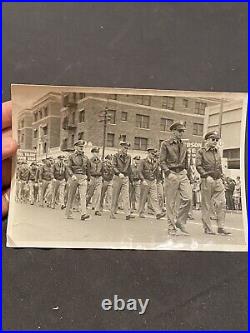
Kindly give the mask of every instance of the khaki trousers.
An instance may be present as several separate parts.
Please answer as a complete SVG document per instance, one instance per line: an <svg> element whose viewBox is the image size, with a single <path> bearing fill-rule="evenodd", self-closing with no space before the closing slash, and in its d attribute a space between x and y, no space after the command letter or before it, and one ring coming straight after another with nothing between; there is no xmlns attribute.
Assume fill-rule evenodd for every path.
<svg viewBox="0 0 250 333"><path fill-rule="evenodd" d="M123 203L123 208L126 216L130 215L130 211L129 192L129 177L120 178L119 176L114 176L113 181L112 199L111 206L111 214L115 214L117 208L119 196L121 195Z"/></svg>
<svg viewBox="0 0 250 333"><path fill-rule="evenodd" d="M104 206L104 199L105 201L106 206L109 210L111 209L112 191L112 180L108 181L106 181L104 180L102 184L101 194L100 205L100 209L103 210Z"/></svg>
<svg viewBox="0 0 250 333"><path fill-rule="evenodd" d="M91 177L87 191L87 205L88 205L91 199L92 198L93 198L93 202L92 205L95 209L95 211L100 211L101 190L102 188L102 178L101 176L99 177Z"/></svg>
<svg viewBox="0 0 250 333"><path fill-rule="evenodd" d="M212 209L216 212L217 223L218 227L223 228L225 223L226 203L225 194L225 190L224 185L221 179L214 180L209 178L210 179L204 178L206 179L202 179L201 188L202 218L204 229L211 229L211 222L210 218Z"/></svg>
<svg viewBox="0 0 250 333"><path fill-rule="evenodd" d="M130 184L130 198L131 208L134 210L138 211L139 208L140 198L141 185L141 181L136 181L132 184L134 185Z"/></svg>
<svg viewBox="0 0 250 333"><path fill-rule="evenodd" d="M161 213L161 210L159 206L158 197L156 180L151 181L149 180L145 180L147 184L147 185L142 183L141 186L141 191L139 209L139 215L143 213L145 208L145 206L147 199L149 200L152 207L156 215Z"/></svg>
<svg viewBox="0 0 250 333"><path fill-rule="evenodd" d="M164 187L166 200L167 216L173 226L175 223L175 219L177 220L176 222L182 225L186 223L191 204L192 196L192 191L190 183L187 174L186 169L178 173L172 172L176 177L169 179L169 177L165 177ZM180 199L180 204L176 213L176 200L178 200L178 195Z"/></svg>
<svg viewBox="0 0 250 333"><path fill-rule="evenodd" d="M87 176L85 175L76 174L77 179L75 180L70 179L69 182L68 198L66 208L66 213L65 211L66 217L70 215L73 202L76 192L77 188L79 188L80 200L81 211L81 215L87 214L86 213L86 201L87 181Z"/></svg>
<svg viewBox="0 0 250 333"><path fill-rule="evenodd" d="M56 198L57 195L59 190L59 204L60 206L64 205L64 201L65 183L65 179L61 180L56 180L55 178L52 182L52 206L53 208L55 206Z"/></svg>

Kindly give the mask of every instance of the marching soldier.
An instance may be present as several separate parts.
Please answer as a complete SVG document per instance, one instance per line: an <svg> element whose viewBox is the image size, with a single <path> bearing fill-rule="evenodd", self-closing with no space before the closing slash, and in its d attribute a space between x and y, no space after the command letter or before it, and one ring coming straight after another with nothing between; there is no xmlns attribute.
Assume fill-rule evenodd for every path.
<svg viewBox="0 0 250 333"><path fill-rule="evenodd" d="M212 206L215 210L218 229L218 234L227 235L232 234L224 229L225 221L226 200L225 197L225 189L222 178L223 178L221 159L218 149L217 144L221 136L216 131L210 131L205 136L205 146L198 151L196 157L196 170L200 173L202 181L201 184L202 210L202 220L205 234L215 234L212 229L210 220L211 210Z"/></svg>
<svg viewBox="0 0 250 333"><path fill-rule="evenodd" d="M52 169L53 176L52 185L52 199L51 208L55 210L55 208L56 197L59 190L59 204L62 210L64 207L64 196L65 188L66 180L65 182L66 174L66 167L63 160L64 160L64 156L60 154L57 158L57 161L53 164Z"/></svg>
<svg viewBox="0 0 250 333"><path fill-rule="evenodd" d="M83 151L85 142L86 141L80 140L74 144L75 152L70 155L68 160L67 167L68 173L70 177L69 182L69 188L68 199L66 207L65 218L69 219L73 218L71 209L72 209L73 200L76 193L77 188L79 188L81 209L81 220L85 220L90 217L87 213L86 206L86 201L87 183L90 178L90 164L89 159L85 156Z"/></svg>
<svg viewBox="0 0 250 333"><path fill-rule="evenodd" d="M36 163L34 162L32 162L29 169L29 200L31 205L34 205L35 199L37 197L38 185L38 167Z"/></svg>
<svg viewBox="0 0 250 333"><path fill-rule="evenodd" d="M131 173L131 156L127 153L131 143L125 142L120 142L120 150L113 157L113 165L115 174L113 180L112 202L111 205L111 213L110 218L115 219L115 214L117 207L119 197L121 193L123 203L123 207L127 221L135 217L130 213L129 190L129 177Z"/></svg>
<svg viewBox="0 0 250 333"><path fill-rule="evenodd" d="M166 204L168 220L172 224L170 225L176 232L176 227L181 230L184 234L188 234L185 228L185 226L190 208L192 196L192 192L189 180L187 176L188 161L187 154L187 146L182 140L183 134L186 129L182 122L175 122L170 126L171 138L162 142L160 153L160 161L162 169L165 174L165 185L164 183L165 190ZM175 200L178 195L180 195L180 203L175 224ZM171 230L169 230L170 234Z"/></svg>
<svg viewBox="0 0 250 333"><path fill-rule="evenodd" d="M39 199L41 208L42 207L44 207L44 202L47 196L48 199L48 193L51 182L53 178L53 174L51 162L51 158L47 158L42 160L44 164L41 167L39 171L39 177L38 175L39 181L39 185L40 199ZM47 205L49 206L49 201L47 201Z"/></svg>
<svg viewBox="0 0 250 333"><path fill-rule="evenodd" d="M93 205L95 211L95 215L100 216L101 216L100 207L101 194L102 184L102 162L99 155L100 148L96 147L92 147L91 152L93 155L90 159L90 181L87 192L87 207L91 199L94 200Z"/></svg>
<svg viewBox="0 0 250 333"><path fill-rule="evenodd" d="M104 204L104 199L109 210L111 209L112 189L112 182L114 174L114 170L112 162L112 157L111 155L107 155L103 163L102 170L102 176L103 180L101 194L100 205L100 209L102 212Z"/></svg>
<svg viewBox="0 0 250 333"><path fill-rule="evenodd" d="M159 172L159 164L155 157L155 148L147 148L148 156L144 159L142 159L139 165L139 174L141 181L141 193L139 209L139 217L145 218L144 211L146 201L149 199L153 209L156 215L156 218L159 219L165 216L165 213L162 212L159 205L157 193L157 185L156 181L157 177L157 173Z"/></svg>
<svg viewBox="0 0 250 333"><path fill-rule="evenodd" d="M157 187L157 193L159 205L162 211L166 211L165 207L164 206L164 197L163 180L164 182L163 176L163 172L161 167L159 163L158 164L158 170L156 179ZM154 156L155 154L155 160L159 162L159 157L159 153L156 149Z"/></svg>
<svg viewBox="0 0 250 333"><path fill-rule="evenodd" d="M19 185L18 198L19 202L25 202L26 200L25 192L26 190L26 185L28 184L29 178L29 168L27 164L27 162L23 161L20 167L19 173L18 175L19 181Z"/></svg>
<svg viewBox="0 0 250 333"><path fill-rule="evenodd" d="M19 197L20 183L21 183L20 178L20 172L22 164L20 161L17 161L16 176L16 200L17 202L21 199Z"/></svg>
<svg viewBox="0 0 250 333"><path fill-rule="evenodd" d="M140 162L140 156L136 156L133 158L133 162L131 167L130 184L130 200L131 206L133 211L138 211L140 199L140 187L141 183L140 178L138 166Z"/></svg>

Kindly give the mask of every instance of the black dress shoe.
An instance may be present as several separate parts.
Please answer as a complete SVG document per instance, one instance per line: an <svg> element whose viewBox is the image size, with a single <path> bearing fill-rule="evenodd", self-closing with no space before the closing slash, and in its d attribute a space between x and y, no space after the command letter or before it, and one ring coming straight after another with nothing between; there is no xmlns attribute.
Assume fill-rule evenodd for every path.
<svg viewBox="0 0 250 333"><path fill-rule="evenodd" d="M82 215L81 216L81 220L85 220L89 218L90 216L91 215L84 214Z"/></svg>
<svg viewBox="0 0 250 333"><path fill-rule="evenodd" d="M231 233L227 231L223 228L218 228L218 234L225 235L231 235Z"/></svg>
<svg viewBox="0 0 250 333"><path fill-rule="evenodd" d="M126 215L126 220L134 219L136 217L133 215L128 215L127 217Z"/></svg>
<svg viewBox="0 0 250 333"><path fill-rule="evenodd" d="M101 216L102 214L98 211L96 211L95 214L97 216Z"/></svg>
<svg viewBox="0 0 250 333"><path fill-rule="evenodd" d="M181 224L177 222L176 225L177 228L181 230L181 232L187 235L189 235L188 231L185 229L184 225Z"/></svg>
<svg viewBox="0 0 250 333"><path fill-rule="evenodd" d="M205 234L212 235L216 235L216 233L211 230L207 229L205 229L204 232Z"/></svg>
<svg viewBox="0 0 250 333"><path fill-rule="evenodd" d="M156 219L160 219L164 217L164 216L167 214L163 212L161 213L160 213L156 215Z"/></svg>

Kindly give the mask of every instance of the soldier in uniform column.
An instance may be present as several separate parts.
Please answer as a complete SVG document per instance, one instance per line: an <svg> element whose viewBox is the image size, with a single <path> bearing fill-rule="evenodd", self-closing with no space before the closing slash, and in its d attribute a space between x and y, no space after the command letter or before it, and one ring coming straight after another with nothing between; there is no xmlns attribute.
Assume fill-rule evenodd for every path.
<svg viewBox="0 0 250 333"><path fill-rule="evenodd" d="M49 189L51 182L53 178L53 175L51 162L51 158L47 158L43 160L44 164L40 169L38 179L39 177L39 185L40 199L39 199L41 208L42 207L44 207L44 205L45 199L48 194L47 193ZM47 202L48 207L50 203L51 202Z"/></svg>
<svg viewBox="0 0 250 333"><path fill-rule="evenodd" d="M183 233L187 235L189 234L186 229L185 226L190 208L192 196L192 192L189 180L187 176L188 160L186 144L182 140L183 134L186 129L183 122L175 122L170 126L171 138L162 142L160 153L160 161L162 169L165 174L165 181L164 186L166 201L167 214L170 225L169 226L169 233L175 232L177 227ZM175 214L175 201L179 194L180 196L180 206L178 207L177 218Z"/></svg>
<svg viewBox="0 0 250 333"><path fill-rule="evenodd" d="M51 208L55 210L55 206L56 198L59 191L59 204L62 210L64 207L64 196L65 188L66 180L65 182L66 174L66 167L64 163L64 156L60 154L52 167L53 177L54 177L52 181L52 199Z"/></svg>
<svg viewBox="0 0 250 333"><path fill-rule="evenodd" d="M155 158L155 149L151 147L147 149L149 155L144 159L142 159L139 165L139 174L141 182L141 192L139 208L139 217L145 218L144 212L146 200L149 199L154 212L156 215L156 219L159 219L165 216L165 213L162 212L159 205L157 191L157 174L159 171L159 162Z"/></svg>
<svg viewBox="0 0 250 333"><path fill-rule="evenodd" d="M112 202L111 205L111 213L110 218L115 219L115 215L120 194L121 194L123 203L123 207L127 221L135 217L130 213L129 190L129 177L131 173L131 156L127 153L131 143L125 142L120 142L120 148L118 152L113 156L113 165L115 174L113 180Z"/></svg>
<svg viewBox="0 0 250 333"><path fill-rule="evenodd" d="M77 188L79 188L80 197L81 215L82 222L90 217L87 213L86 206L86 201L87 183L90 178L90 164L89 159L85 156L84 151L84 147L85 141L79 140L74 144L75 152L70 155L68 160L67 167L68 173L70 178L69 181L69 186L68 199L66 207L65 217L68 219L72 219L72 206L74 197L76 193Z"/></svg>
<svg viewBox="0 0 250 333"><path fill-rule="evenodd" d="M19 202L23 202L22 203L26 201L25 190L27 183L28 185L29 177L29 169L28 165L26 161L23 161L21 165L18 177L19 177L19 187L18 196Z"/></svg>
<svg viewBox="0 0 250 333"><path fill-rule="evenodd" d="M100 149L101 148L95 147L94 146L91 150L92 156L89 161L90 161L90 181L87 192L87 207L91 199L95 202L92 203L95 211L95 215L100 216L101 216L100 207L101 194L102 184L102 162L99 155Z"/></svg>
<svg viewBox="0 0 250 333"><path fill-rule="evenodd" d="M164 205L164 193L163 184L164 178L162 169L160 165L159 158L160 155L159 154L158 150L155 150L155 158L157 162L158 160L158 170L156 179L157 187L157 192L158 200L160 208L163 212L167 210L165 208Z"/></svg>
<svg viewBox="0 0 250 333"><path fill-rule="evenodd" d="M140 198L140 186L141 184L139 172L139 168L138 168L140 161L140 156L135 156L133 159L132 166L131 166L130 185L130 199L131 207L133 211L138 211Z"/></svg>
<svg viewBox="0 0 250 333"><path fill-rule="evenodd" d="M201 182L202 213L202 219L204 231L207 234L215 234L212 229L210 217L211 213L211 206L215 210L218 229L218 234L225 235L230 235L231 233L225 230L224 226L225 224L226 198L225 200L225 189L222 178L223 178L221 159L217 144L221 136L215 131L210 131L205 136L205 146L198 151L196 157L196 170L200 173L202 181Z"/></svg>
<svg viewBox="0 0 250 333"><path fill-rule="evenodd" d="M112 189L112 182L114 174L114 170L112 162L112 156L108 154L103 162L102 171L102 177L103 181L102 186L100 204L100 210L102 211L104 207L104 200L109 211L111 209Z"/></svg>
<svg viewBox="0 0 250 333"><path fill-rule="evenodd" d="M29 201L31 205L34 205L37 192L38 184L38 167L36 163L34 162L32 162L29 169Z"/></svg>

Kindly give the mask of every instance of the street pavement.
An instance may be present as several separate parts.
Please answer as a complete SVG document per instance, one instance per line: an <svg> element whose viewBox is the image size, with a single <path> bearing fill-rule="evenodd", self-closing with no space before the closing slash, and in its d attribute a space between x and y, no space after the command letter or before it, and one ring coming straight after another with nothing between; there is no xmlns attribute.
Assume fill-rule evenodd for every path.
<svg viewBox="0 0 250 333"><path fill-rule="evenodd" d="M243 222L242 212L227 212L226 219L226 229L233 234L229 236L215 235L205 235L203 231L201 220L201 211L193 211L194 220L187 220L186 228L189 232L190 236L181 235L168 237L167 222L166 218L157 221L154 216L149 215L144 219L137 217L127 221L122 211L117 214L115 220L109 218L109 211L104 211L101 217L94 215L94 211L88 209L88 213L91 215L89 219L84 221L80 221L80 212L73 211L73 219L69 220L64 217L65 211L57 207L56 209L44 208L27 204L15 203L13 215L14 217L10 224L8 232L8 241L9 245L48 247L117 248L136 249L158 249L209 250L234 250L240 245L245 245ZM213 221L214 232L217 230L216 226Z"/></svg>

